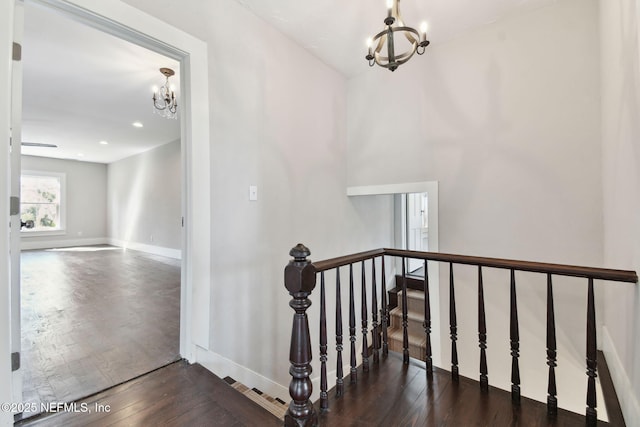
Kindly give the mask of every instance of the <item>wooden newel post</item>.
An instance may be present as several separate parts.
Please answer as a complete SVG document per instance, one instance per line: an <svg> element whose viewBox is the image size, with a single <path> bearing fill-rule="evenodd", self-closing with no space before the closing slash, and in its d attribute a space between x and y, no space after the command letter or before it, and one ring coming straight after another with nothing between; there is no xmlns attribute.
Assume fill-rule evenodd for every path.
<svg viewBox="0 0 640 427"><path fill-rule="evenodd" d="M285 426L294 426L299 427L316 426L318 422L317 414L310 399L312 392L312 383L309 377L312 371L311 365L312 355L308 321L306 310L312 305L308 297L312 292L316 283L316 269L307 258L310 254L309 249L300 243L290 251L290 255L294 257L285 268L285 286L293 298L289 304L295 311L293 322L290 350L290 358L291 366L289 371L292 377L289 388L290 395L292 399L285 417Z"/></svg>

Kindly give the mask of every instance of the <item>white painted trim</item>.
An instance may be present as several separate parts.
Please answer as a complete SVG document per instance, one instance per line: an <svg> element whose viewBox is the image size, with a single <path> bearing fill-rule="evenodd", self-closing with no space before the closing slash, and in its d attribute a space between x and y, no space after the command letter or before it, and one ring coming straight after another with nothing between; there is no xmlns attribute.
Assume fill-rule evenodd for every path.
<svg viewBox="0 0 640 427"><path fill-rule="evenodd" d="M87 246L108 244L108 240L106 237L98 238L67 239L39 240L31 241L22 236L21 243L21 250L47 249L56 248L80 246Z"/></svg>
<svg viewBox="0 0 640 427"><path fill-rule="evenodd" d="M249 387L254 387L275 398L276 397L286 402L290 400L288 388L269 379L212 351L197 347L196 350L196 356L198 363L221 378L229 376Z"/></svg>
<svg viewBox="0 0 640 427"><path fill-rule="evenodd" d="M22 346L21 332L22 328L21 303L21 279L20 275L21 267L20 247L22 230L20 214L11 217L11 228L12 232L10 237L11 267L11 281L10 285L11 291L11 353L21 352ZM11 83L11 130L13 145L22 140L22 109L23 69L21 61L13 61ZM20 150L14 149L10 154L11 161L10 181L11 195L21 199L21 159ZM13 35L13 41L23 45L24 4L20 1L15 1ZM13 402L23 402L23 374L25 370L20 368L13 372L12 385Z"/></svg>
<svg viewBox="0 0 640 427"><path fill-rule="evenodd" d="M11 165L8 147L9 147L11 123L11 96L5 96L0 99L0 153L0 225L0 277L0 332L0 402L11 402L12 397L11 346L11 292L10 287L11 279L10 248L9 250L10 235L9 228L10 218L9 214L10 178ZM10 94L12 69L12 47L14 24L14 0L3 1L0 17L0 87L5 94ZM0 411L0 426L13 426L13 413Z"/></svg>
<svg viewBox="0 0 640 427"><path fill-rule="evenodd" d="M181 249L176 249L158 246L150 245L142 243L133 242L129 242L117 239L109 238L108 240L108 244L126 249L129 249L143 252L167 257L175 259L181 259Z"/></svg>
<svg viewBox="0 0 640 427"><path fill-rule="evenodd" d="M616 392L622 411L626 425L631 426L640 426L640 402L635 394L629 377L626 372L606 326L602 326L602 346L603 350Z"/></svg>
<svg viewBox="0 0 640 427"><path fill-rule="evenodd" d="M388 184L365 186L357 186L347 187L347 196L381 195L386 194L418 193L434 191L434 185L437 192L438 181L427 181L425 182L404 183L394 184Z"/></svg>

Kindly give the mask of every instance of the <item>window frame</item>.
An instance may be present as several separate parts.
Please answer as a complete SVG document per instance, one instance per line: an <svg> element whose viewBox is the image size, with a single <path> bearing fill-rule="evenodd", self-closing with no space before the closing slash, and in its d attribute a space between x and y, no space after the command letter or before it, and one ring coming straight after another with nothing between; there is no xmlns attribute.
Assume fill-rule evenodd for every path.
<svg viewBox="0 0 640 427"><path fill-rule="evenodd" d="M60 209L59 220L59 227L52 230L33 230L25 228L21 228L21 235L24 237L32 237L58 235L67 235L66 226L66 174L62 172L41 171L35 170L21 170L21 177L20 210L22 213L22 206L23 202L22 197L22 180L23 176L44 177L53 177L58 178L60 185L60 200L59 205Z"/></svg>

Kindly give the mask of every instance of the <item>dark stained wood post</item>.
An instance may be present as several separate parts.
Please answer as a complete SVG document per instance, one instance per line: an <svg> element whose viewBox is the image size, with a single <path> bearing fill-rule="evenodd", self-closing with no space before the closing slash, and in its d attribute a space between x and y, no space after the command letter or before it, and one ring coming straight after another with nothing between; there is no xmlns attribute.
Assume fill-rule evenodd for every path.
<svg viewBox="0 0 640 427"><path fill-rule="evenodd" d="M376 284L376 271L375 264L376 266L375 258L372 258L372 336L373 358L374 363L379 363L380 336L379 327L377 313L377 305L378 305Z"/></svg>
<svg viewBox="0 0 640 427"><path fill-rule="evenodd" d="M454 276L453 263L450 261L450 305L449 309L450 321L451 356L451 369L452 379L457 382L459 379L458 354L457 349L457 319L456 310L455 291Z"/></svg>
<svg viewBox="0 0 640 427"><path fill-rule="evenodd" d="M409 348L408 327L408 304L407 293L406 270L406 260L403 256L402 261L402 318L403 340L403 364L409 364L410 354Z"/></svg>
<svg viewBox="0 0 640 427"><path fill-rule="evenodd" d="M486 354L487 344L486 318L485 313L484 290L483 284L482 267L478 265L478 329L480 353L480 384L482 392L486 392L489 390L488 377L487 358Z"/></svg>
<svg viewBox="0 0 640 427"><path fill-rule="evenodd" d="M382 332L382 354L387 357L388 354L388 334L389 312L387 300L386 278L385 263L385 259L384 254L381 258L382 267L381 274L381 290L382 306L381 310Z"/></svg>
<svg viewBox="0 0 640 427"><path fill-rule="evenodd" d="M512 402L519 405L521 396L520 387L519 353L519 335L518 316L516 290L516 282L514 269L511 269L510 278L510 342L512 361L512 370L511 374L512 390Z"/></svg>
<svg viewBox="0 0 640 427"><path fill-rule="evenodd" d="M431 377L433 372L432 352L431 335L431 321L430 298L428 271L428 263L426 259L424 262L424 321L423 325L426 337L426 355L425 360L427 377Z"/></svg>
<svg viewBox="0 0 640 427"><path fill-rule="evenodd" d="M309 377L312 371L311 365L312 355L308 321L306 310L311 306L311 302L308 298L315 287L316 281L316 269L307 258L310 254L309 248L299 244L290 251L290 255L294 257L285 268L285 286L293 298L289 304L295 311L293 322L290 350L290 358L291 366L289 371L292 377L289 388L290 395L292 400L285 416L285 426L295 426L299 427L316 426L318 422L318 418L310 398L312 391L312 383Z"/></svg>
<svg viewBox="0 0 640 427"><path fill-rule="evenodd" d="M337 369L336 374L336 396L342 396L344 390L343 367L342 355L343 347L342 311L341 302L340 267L336 268L336 320L335 322L336 334Z"/></svg>
<svg viewBox="0 0 640 427"><path fill-rule="evenodd" d="M320 350L321 372L320 392L321 410L324 411L328 409L328 395L327 388L328 390L327 371L326 365L327 359L327 348L328 350L327 339L326 312L325 281L324 270L321 273L321 289L320 312Z"/></svg>
<svg viewBox="0 0 640 427"><path fill-rule="evenodd" d="M554 305L553 295L552 276L549 272L547 275L547 331L546 335L547 351L547 365L549 366L548 375L548 389L547 406L548 414L554 416L557 414L558 408L556 382L555 368L557 365L557 356Z"/></svg>
<svg viewBox="0 0 640 427"><path fill-rule="evenodd" d="M596 407L597 403L596 394L597 358L596 333L596 318L595 307L594 284L593 278L588 278L588 295L587 318L587 331L586 354L588 382L586 404L587 402L586 417L586 422L587 426L597 426L597 412Z"/></svg>
<svg viewBox="0 0 640 427"><path fill-rule="evenodd" d="M367 305L366 286L365 261L363 259L361 266L361 320L363 340L362 345L362 360L363 372L369 372L369 364L368 341L367 337L368 333Z"/></svg>
<svg viewBox="0 0 640 427"><path fill-rule="evenodd" d="M350 345L350 383L353 384L357 383L356 336L355 300L354 293L353 264L349 264L349 274L350 278L349 287L349 323Z"/></svg>

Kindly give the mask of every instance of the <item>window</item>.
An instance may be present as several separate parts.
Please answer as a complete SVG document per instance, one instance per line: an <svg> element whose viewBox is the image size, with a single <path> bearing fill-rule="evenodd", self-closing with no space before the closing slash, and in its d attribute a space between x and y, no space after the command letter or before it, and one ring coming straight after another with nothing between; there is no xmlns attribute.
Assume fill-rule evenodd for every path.
<svg viewBox="0 0 640 427"><path fill-rule="evenodd" d="M404 221L405 245L405 249L420 251L429 251L428 220L428 193L423 193L411 193L404 195L405 210L406 216ZM413 275L424 276L423 261L414 259L408 259L408 272Z"/></svg>
<svg viewBox="0 0 640 427"><path fill-rule="evenodd" d="M23 171L21 178L21 194L20 213L22 222L33 221L33 228L23 228L22 231L26 233L53 232L63 232L65 228L64 205L65 175L61 173L40 172L30 171Z"/></svg>

